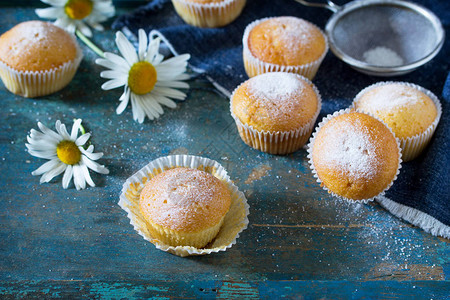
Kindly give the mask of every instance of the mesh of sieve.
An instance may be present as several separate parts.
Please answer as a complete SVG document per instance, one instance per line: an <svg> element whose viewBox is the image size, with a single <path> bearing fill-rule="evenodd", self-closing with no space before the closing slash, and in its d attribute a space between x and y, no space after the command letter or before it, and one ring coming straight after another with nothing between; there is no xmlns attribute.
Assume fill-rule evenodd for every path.
<svg viewBox="0 0 450 300"><path fill-rule="evenodd" d="M326 32L328 36L331 50L341 59L360 71L374 75L399 75L411 71L430 60L438 53L444 42L444 31L438 18L426 8L410 2L398 0L372 0L354 1L340 7L330 1L326 4L313 3L305 1L297 0L296 1L309 6L316 6L325 7L335 12L326 25Z"/></svg>

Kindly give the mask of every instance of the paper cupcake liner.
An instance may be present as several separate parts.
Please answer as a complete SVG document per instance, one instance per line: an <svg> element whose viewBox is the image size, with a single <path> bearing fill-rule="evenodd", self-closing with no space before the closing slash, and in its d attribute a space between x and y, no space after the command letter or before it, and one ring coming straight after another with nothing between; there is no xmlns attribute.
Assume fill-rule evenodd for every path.
<svg viewBox="0 0 450 300"><path fill-rule="evenodd" d="M327 122L336 117L354 111L352 108L348 108L346 109L342 109L326 116L322 120L317 126L316 129L312 135L309 143L307 149L308 154L307 156L310 168L316 180L322 188L333 196L339 199L347 201L351 203L367 203L373 201L377 197L384 195L387 190L392 186L394 182L397 178L400 172L402 160L402 152L399 139L395 135L391 129L381 120L375 116L369 113L363 113L372 117L373 117L384 124L389 130L391 132L395 139L398 147L399 163L397 171L394 177L391 182L387 185L385 189L377 195L366 199L356 200L344 197L335 193L326 187L318 175L315 168L312 156L312 152L314 145L315 139L317 135L321 129Z"/></svg>
<svg viewBox="0 0 450 300"><path fill-rule="evenodd" d="M199 3L186 0L172 0L175 9L179 16L188 24L199 27L219 27L227 25L233 21L241 14L242 10L246 3L246 0L225 0L221 2L207 3Z"/></svg>
<svg viewBox="0 0 450 300"><path fill-rule="evenodd" d="M364 89L357 94L353 101L352 106L354 108L356 103L362 96L364 94L370 90L377 87L389 84L398 84L403 85L414 88L420 91L426 95L432 100L435 105L437 110L437 114L436 118L428 128L424 132L411 137L403 138L399 138L402 151L402 158L404 162L410 161L416 158L426 147L429 143L440 120L442 113L442 107L440 102L436 95L430 91L418 85L406 82L398 82L388 81L386 82L379 82L369 86Z"/></svg>
<svg viewBox="0 0 450 300"><path fill-rule="evenodd" d="M307 64L294 66L287 66L281 65L265 62L254 56L249 49L248 44L248 38L251 31L254 27L264 21L275 18L271 17L257 20L249 24L246 28L244 32L243 39L243 57L244 65L246 72L249 77L253 77L263 73L274 72L283 72L296 73L305 77L311 80L314 78L319 68L329 49L328 45L328 41L327 37L322 30L315 25L311 23L310 24L317 28L322 34L325 39L325 49L322 55L316 60Z"/></svg>
<svg viewBox="0 0 450 300"><path fill-rule="evenodd" d="M126 211L131 224L138 233L146 240L154 244L159 249L173 254L178 256L203 255L226 250L235 244L240 233L248 227L248 220L249 208L245 196L233 183L230 179L225 169L216 161L206 158L188 155L173 155L159 158L151 162L125 181L120 197L119 206ZM185 167L194 168L208 172L224 182L229 189L232 201L230 209L226 215L223 224L214 240L205 247L200 249L189 246L170 246L154 238L148 228L146 220L142 215L139 208L139 200L141 191L147 181L162 172L176 167Z"/></svg>
<svg viewBox="0 0 450 300"><path fill-rule="evenodd" d="M48 95L64 88L73 78L83 57L82 52L74 38L77 50L77 56L72 60L58 67L49 70L41 71L17 71L0 60L0 77L8 90L15 94L30 98Z"/></svg>
<svg viewBox="0 0 450 300"><path fill-rule="evenodd" d="M272 131L256 130L253 126L242 123L238 117L233 113L232 106L232 100L236 91L243 83L234 90L230 98L230 109L231 115L235 121L237 127L241 138L245 143L251 147L267 153L282 155L291 153L296 151L306 144L312 132L316 120L321 110L322 102L320 93L314 84L308 79L300 75L297 75L300 77L310 85L311 85L316 95L318 100L316 113L315 114L308 123L295 130L287 131L278 131L274 132Z"/></svg>

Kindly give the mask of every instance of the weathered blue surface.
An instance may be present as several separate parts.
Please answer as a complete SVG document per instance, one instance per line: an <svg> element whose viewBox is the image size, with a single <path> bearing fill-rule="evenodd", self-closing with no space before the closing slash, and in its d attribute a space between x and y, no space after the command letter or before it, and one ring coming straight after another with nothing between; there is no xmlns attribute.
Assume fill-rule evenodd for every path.
<svg viewBox="0 0 450 300"><path fill-rule="evenodd" d="M92 298L201 298L257 297L269 299L285 297L311 299L321 298L338 299L419 298L448 299L450 271L450 248L448 240L436 238L395 218L377 205L352 205L334 200L317 185L309 172L304 149L285 157L267 155L247 147L240 139L228 111L228 100L214 92L209 84L199 79L191 81L192 88L185 102L180 102L175 110L168 110L159 121L140 124L133 122L130 108L119 117L115 112L121 90L101 91L100 67L94 64L95 55L84 47L85 59L71 84L59 93L37 99L27 99L10 94L0 83L0 162L0 294L7 298L81 297ZM125 213L117 204L123 181L151 160L172 153L187 153L209 157L223 164L238 187L247 195L251 210L249 227L229 251L202 257L180 258L158 250L134 231ZM45 161L28 155L25 148L26 136L39 120L52 128L56 119L70 125L74 117L82 118L87 131L92 131L92 144L106 155L101 161L109 167L111 172L108 176L92 175L97 187L79 191L72 188L63 191L60 177L47 184L39 185L39 178L30 174ZM36 18L31 8L0 9L0 33L21 21ZM95 36L94 41L106 50L115 51L112 32L108 30Z"/></svg>

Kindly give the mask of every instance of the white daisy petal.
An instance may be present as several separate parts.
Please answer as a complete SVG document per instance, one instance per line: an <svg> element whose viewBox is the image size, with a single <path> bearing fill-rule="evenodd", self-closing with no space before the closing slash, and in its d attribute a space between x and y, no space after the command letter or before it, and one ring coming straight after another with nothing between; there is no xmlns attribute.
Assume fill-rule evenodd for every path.
<svg viewBox="0 0 450 300"><path fill-rule="evenodd" d="M66 189L67 189L72 178L73 174L73 169L72 165L68 165L65 172L63 176L62 183L63 188Z"/></svg>
<svg viewBox="0 0 450 300"><path fill-rule="evenodd" d="M82 135L76 139L75 144L78 146L83 146L89 139L91 135L90 133L86 133Z"/></svg>
<svg viewBox="0 0 450 300"><path fill-rule="evenodd" d="M151 104L152 100L148 97L150 96L149 94L142 97L136 97L137 101L137 102L140 107L144 112L150 120L152 120L159 117L159 114Z"/></svg>
<svg viewBox="0 0 450 300"><path fill-rule="evenodd" d="M120 56L113 53L106 52L105 54L105 58L116 64L117 68L114 68L114 70L118 70L118 68L123 68L124 72L128 74L130 66L131 66L124 58Z"/></svg>
<svg viewBox="0 0 450 300"><path fill-rule="evenodd" d="M104 83L101 87L104 90L108 90L113 89L124 85L128 82L126 80L120 79L112 79L114 80L110 80Z"/></svg>
<svg viewBox="0 0 450 300"><path fill-rule="evenodd" d="M160 63L159 66L176 66L174 67L181 66L185 66L187 65L187 61L190 59L190 55L188 54L182 54L168 59L163 62Z"/></svg>
<svg viewBox="0 0 450 300"><path fill-rule="evenodd" d="M160 81L156 83L155 86L160 87L166 87L177 88L181 88L188 89L189 88L189 84L185 82L181 81Z"/></svg>
<svg viewBox="0 0 450 300"><path fill-rule="evenodd" d="M132 65L137 62L138 62L138 57L135 50L133 46L124 35L124 34L120 31L116 33L116 44L120 52L127 62L131 65Z"/></svg>
<svg viewBox="0 0 450 300"><path fill-rule="evenodd" d="M86 187L86 183L83 174L79 165L73 165L73 173L74 183L77 190L83 189Z"/></svg>
<svg viewBox="0 0 450 300"><path fill-rule="evenodd" d="M56 19L62 16L61 13L61 9L59 8L54 7L50 7L48 8L40 9L36 9L35 12L40 18L49 19Z"/></svg>
<svg viewBox="0 0 450 300"><path fill-rule="evenodd" d="M65 125L63 124L59 124L59 126L55 126L55 128L60 136L64 139L66 140L70 140L71 138L68 133Z"/></svg>
<svg viewBox="0 0 450 300"><path fill-rule="evenodd" d="M119 100L122 101L116 109L116 114L120 115L125 109L127 106L129 102L130 95L130 91L131 90L127 89L126 90L122 95Z"/></svg>
<svg viewBox="0 0 450 300"><path fill-rule="evenodd" d="M37 151L30 149L28 149L29 154L36 157L41 158L48 159L52 159L57 156L56 151L56 149L51 151Z"/></svg>
<svg viewBox="0 0 450 300"><path fill-rule="evenodd" d="M45 173L49 171L61 163L59 159L53 159L45 163L37 169L31 173L32 175L37 176Z"/></svg>
<svg viewBox="0 0 450 300"><path fill-rule="evenodd" d="M93 161L92 161L86 157L82 157L82 162L90 169L98 173L103 174L109 174L109 170L106 167L99 164Z"/></svg>
<svg viewBox="0 0 450 300"><path fill-rule="evenodd" d="M113 79L115 78L123 80L127 80L128 74L123 72L115 71L104 71L100 73L100 77L109 79Z"/></svg>
<svg viewBox="0 0 450 300"><path fill-rule="evenodd" d="M162 96L158 96L157 99L159 103L173 109L174 107L175 109L177 105L176 104L174 101L166 97Z"/></svg>
<svg viewBox="0 0 450 300"><path fill-rule="evenodd" d="M163 110L161 106L156 99L158 97L153 96L150 94L148 94L146 98L147 98L147 101L144 97L144 101L147 103L154 109L158 112L158 118L159 116L159 115L163 114Z"/></svg>
<svg viewBox="0 0 450 300"><path fill-rule="evenodd" d="M75 141L78 135L78 131L79 131L82 120L83 119L76 119L72 127L70 139L73 141Z"/></svg>
<svg viewBox="0 0 450 300"><path fill-rule="evenodd" d="M56 7L63 7L65 5L66 1L67 0L41 0L42 2L50 5Z"/></svg>
<svg viewBox="0 0 450 300"><path fill-rule="evenodd" d="M89 27L84 24L84 22L78 21L76 25L79 30L86 36L88 37L92 37L92 32Z"/></svg>
<svg viewBox="0 0 450 300"><path fill-rule="evenodd" d="M144 30L143 29L139 29L138 33L139 37L139 43L138 52L139 60L142 61L145 59L146 52L147 48L147 43L148 41L147 36Z"/></svg>
<svg viewBox="0 0 450 300"><path fill-rule="evenodd" d="M147 61L153 64L154 62L155 56L159 54L158 52L159 50L160 42L160 38L157 38L150 41L147 49L146 60Z"/></svg>
<svg viewBox="0 0 450 300"><path fill-rule="evenodd" d="M123 72L128 74L129 67L127 62L124 60L125 61L125 65L124 66L120 66L111 61L107 59L100 58L95 60L95 63L109 69L116 71ZM106 53L105 54L106 56Z"/></svg>
<svg viewBox="0 0 450 300"><path fill-rule="evenodd" d="M52 130L48 128L40 122L38 122L38 126L40 129L44 134L49 136L59 141L63 140L62 139L61 136L57 134L57 133Z"/></svg>
<svg viewBox="0 0 450 300"><path fill-rule="evenodd" d="M184 100L186 98L186 94L178 90L170 88L162 87L155 87L153 91L152 92L156 95L166 96L172 98L180 100Z"/></svg>
<svg viewBox="0 0 450 300"><path fill-rule="evenodd" d="M48 182L60 174L66 169L67 165L64 164L60 162L58 165L44 174L42 176L40 179L40 183Z"/></svg>
<svg viewBox="0 0 450 300"><path fill-rule="evenodd" d="M93 182L88 170L87 166L85 164L81 164L83 165L80 165L81 170L85 180L87 184L88 184L92 187L96 186L95 185L95 183Z"/></svg>
<svg viewBox="0 0 450 300"><path fill-rule="evenodd" d="M103 155L103 153L102 152L94 153L91 152L83 149L84 148L80 148L80 150L85 156L91 160L96 160L100 159Z"/></svg>

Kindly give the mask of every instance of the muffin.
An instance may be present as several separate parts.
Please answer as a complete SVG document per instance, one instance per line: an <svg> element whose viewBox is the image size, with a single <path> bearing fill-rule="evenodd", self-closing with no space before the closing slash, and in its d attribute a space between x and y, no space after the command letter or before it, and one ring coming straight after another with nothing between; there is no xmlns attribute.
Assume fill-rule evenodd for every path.
<svg viewBox="0 0 450 300"><path fill-rule="evenodd" d="M11 29L0 36L0 76L7 89L16 94L27 97L36 97L50 94L59 90L66 86L72 79L77 69L82 58L82 53L75 38L64 30L48 22L36 21L29 21L18 24Z"/></svg>
<svg viewBox="0 0 450 300"><path fill-rule="evenodd" d="M157 239L168 245L175 246L189 246L201 248L212 241L219 231L223 223L225 216L230 208L231 200L230 192L222 181L207 172L191 168L179 167L162 172L147 182L140 196L139 207L142 214L147 222L150 233Z"/></svg>
<svg viewBox="0 0 450 300"><path fill-rule="evenodd" d="M300 74L312 80L328 50L328 45L326 36L320 29L311 23L299 18L291 17L273 17L255 21L249 24L245 30L243 38L243 57L245 69L249 77L268 72L287 72Z"/></svg>
<svg viewBox="0 0 450 300"><path fill-rule="evenodd" d="M241 13L246 3L246 0L171 0L178 15L188 24L200 27L219 27L227 25L236 19Z"/></svg>
<svg viewBox="0 0 450 300"><path fill-rule="evenodd" d="M303 146L307 142L321 108L321 98L318 90L309 80L297 74L278 72L272 72L259 75L249 79L236 88L231 97L230 106L231 114L235 121L240 135L243 141L250 146L261 151L273 154L286 154L294 152Z"/></svg>
<svg viewBox="0 0 450 300"><path fill-rule="evenodd" d="M332 115L327 116L319 125L310 142L308 151L310 165L321 186L330 193L338 197L351 201L367 202L375 197L383 194L390 187L397 176L401 162L401 153L398 141L390 129L378 119L367 114L349 110L342 110Z"/></svg>
<svg viewBox="0 0 450 300"><path fill-rule="evenodd" d="M359 93L354 100L353 106L360 111L370 113L384 121L392 130L399 139L402 150L402 157L403 161L409 161L417 157L428 144L436 128L441 116L441 106L437 97L429 91L419 86L413 84L401 82L382 82L368 87Z"/></svg>

